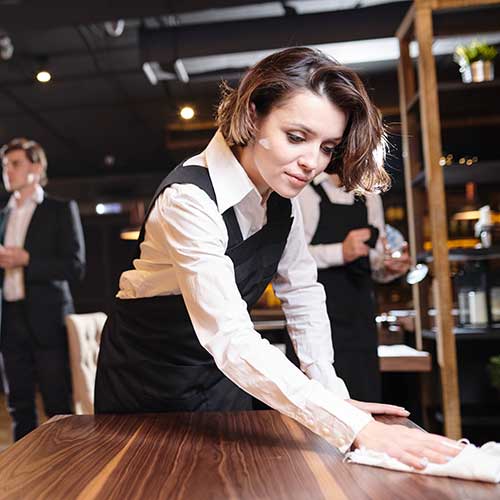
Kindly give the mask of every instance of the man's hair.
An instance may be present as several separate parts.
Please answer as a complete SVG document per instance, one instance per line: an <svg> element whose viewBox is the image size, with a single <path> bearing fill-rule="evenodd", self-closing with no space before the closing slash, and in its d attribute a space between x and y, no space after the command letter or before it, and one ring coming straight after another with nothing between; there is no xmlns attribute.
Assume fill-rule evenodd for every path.
<svg viewBox="0 0 500 500"><path fill-rule="evenodd" d="M14 138L6 144L0 149L0 158L2 161L7 154L14 151L24 151L28 160L32 163L40 163L42 167L42 172L39 184L44 187L48 182L47 173L47 166L48 166L46 154L40 144L35 141L24 138Z"/></svg>
<svg viewBox="0 0 500 500"><path fill-rule="evenodd" d="M308 90L318 95L326 97L346 114L347 125L341 142L338 146L325 172L338 174L343 185L348 190L354 190L360 193L386 189L390 186L390 179L383 166L386 146L386 136L380 112L370 99L360 78L353 70L340 64L320 51L304 47L296 47L277 52L263 59L245 73L236 89L232 89L224 82L221 87L222 97L217 110L217 123L224 137L229 145L247 146L256 135L256 126L251 108L252 102L259 117L265 117L275 107L280 105L298 91Z"/></svg>

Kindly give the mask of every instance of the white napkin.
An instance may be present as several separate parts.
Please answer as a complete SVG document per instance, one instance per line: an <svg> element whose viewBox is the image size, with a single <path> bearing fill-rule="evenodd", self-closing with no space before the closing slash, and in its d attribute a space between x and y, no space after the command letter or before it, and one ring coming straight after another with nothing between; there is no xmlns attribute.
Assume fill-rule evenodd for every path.
<svg viewBox="0 0 500 500"><path fill-rule="evenodd" d="M496 483L500 483L500 443L493 442L489 442L480 447L468 443L461 452L455 457L445 464L441 464L429 463L425 469L419 470L415 469L384 453L371 450L362 447L346 454L344 461L402 471L441 476L445 476L471 480L475 480Z"/></svg>

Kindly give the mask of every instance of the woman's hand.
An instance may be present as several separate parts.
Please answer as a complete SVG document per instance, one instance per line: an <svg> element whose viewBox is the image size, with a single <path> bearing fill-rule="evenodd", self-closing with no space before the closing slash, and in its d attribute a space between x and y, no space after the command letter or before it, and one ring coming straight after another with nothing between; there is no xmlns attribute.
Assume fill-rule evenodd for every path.
<svg viewBox="0 0 500 500"><path fill-rule="evenodd" d="M354 261L360 257L368 255L370 249L365 242L369 240L371 232L369 228L363 228L359 229L355 229L350 231L345 239L342 243L342 249L344 262L347 263Z"/></svg>
<svg viewBox="0 0 500 500"><path fill-rule="evenodd" d="M368 413L373 414L383 414L404 417L408 417L410 413L405 408L398 406L386 404L363 402L355 400L350 399L346 401L359 409Z"/></svg>
<svg viewBox="0 0 500 500"><path fill-rule="evenodd" d="M416 469L423 469L431 462L442 464L446 463L459 453L466 446L442 436L431 434L421 430L408 428L400 425L388 425L373 420L365 426L358 434L354 442L355 447L363 446L369 449L386 453L392 457Z"/></svg>

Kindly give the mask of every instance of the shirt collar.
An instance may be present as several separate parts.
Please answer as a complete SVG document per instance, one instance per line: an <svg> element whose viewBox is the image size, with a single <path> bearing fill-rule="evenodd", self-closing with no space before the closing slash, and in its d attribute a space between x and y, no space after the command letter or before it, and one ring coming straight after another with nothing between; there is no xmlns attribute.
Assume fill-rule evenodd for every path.
<svg viewBox="0 0 500 500"><path fill-rule="evenodd" d="M33 193L31 197L26 200L25 203L32 201L38 205L42 203L44 198L44 191L40 185L36 185ZM13 209L17 207L16 198L17 200L17 194L13 193L10 197L7 205L9 209Z"/></svg>
<svg viewBox="0 0 500 500"><path fill-rule="evenodd" d="M330 188L344 193L348 193L343 186L338 186L334 181L331 175L324 172L323 172L319 174L313 179L314 186L315 185L317 185L325 183L329 184Z"/></svg>
<svg viewBox="0 0 500 500"><path fill-rule="evenodd" d="M329 181L329 175L324 172L323 172L314 177L312 183L317 186L325 181Z"/></svg>
<svg viewBox="0 0 500 500"><path fill-rule="evenodd" d="M219 212L223 213L229 208L236 205L252 191L261 199L260 195L244 169L234 155L219 129L208 145L205 151L206 164L209 170L212 183L216 195Z"/></svg>

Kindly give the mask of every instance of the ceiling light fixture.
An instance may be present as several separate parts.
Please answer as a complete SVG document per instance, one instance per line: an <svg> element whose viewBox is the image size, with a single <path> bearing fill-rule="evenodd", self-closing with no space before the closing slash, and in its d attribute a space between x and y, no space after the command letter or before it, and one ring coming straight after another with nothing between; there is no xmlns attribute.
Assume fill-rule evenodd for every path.
<svg viewBox="0 0 500 500"><path fill-rule="evenodd" d="M189 75L184 64L181 59L176 59L174 63L174 70L177 77L180 81L184 83L188 83L189 81Z"/></svg>
<svg viewBox="0 0 500 500"><path fill-rule="evenodd" d="M36 77L37 81L41 83L46 83L50 81L52 77L50 72L46 70L41 70L37 72Z"/></svg>
<svg viewBox="0 0 500 500"><path fill-rule="evenodd" d="M14 47L10 38L5 32L0 31L0 60L6 61L12 58L14 50Z"/></svg>
<svg viewBox="0 0 500 500"><path fill-rule="evenodd" d="M46 56L38 56L37 59L37 63L35 73L35 77L37 81L41 83L46 83L48 82L53 78L49 70L48 59Z"/></svg>
<svg viewBox="0 0 500 500"><path fill-rule="evenodd" d="M123 34L125 27L125 22L122 18L118 20L105 22L104 25L104 29L107 35L113 38L117 38L121 36Z"/></svg>
<svg viewBox="0 0 500 500"><path fill-rule="evenodd" d="M171 72L167 72L163 70L158 62L153 61L151 62L144 62L142 68L145 74L149 81L152 85L156 85L159 81L176 80L176 75Z"/></svg>
<svg viewBox="0 0 500 500"><path fill-rule="evenodd" d="M184 106L180 111L180 116L185 120L190 120L195 116L195 112L193 108L190 106Z"/></svg>

